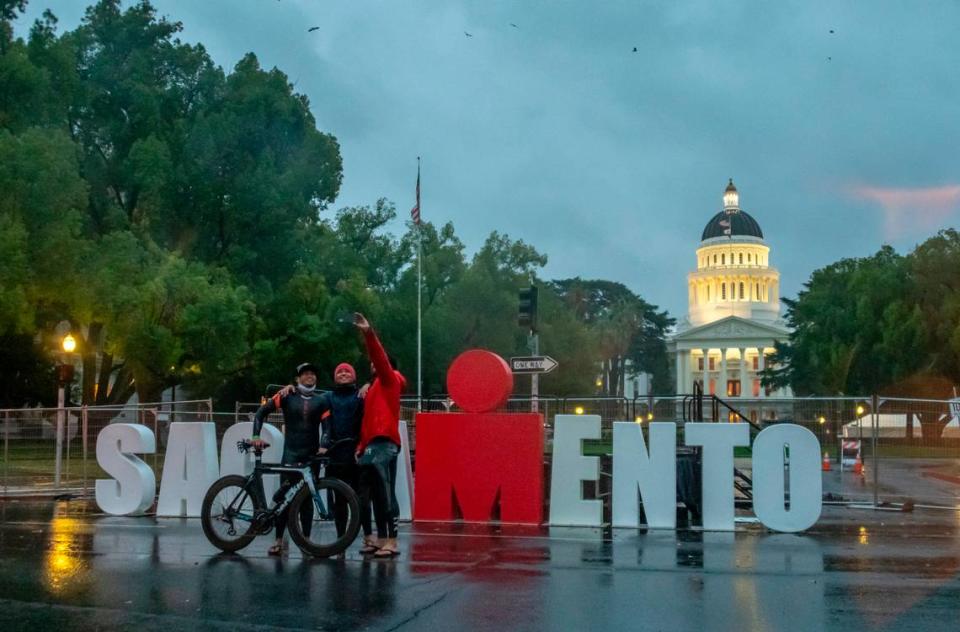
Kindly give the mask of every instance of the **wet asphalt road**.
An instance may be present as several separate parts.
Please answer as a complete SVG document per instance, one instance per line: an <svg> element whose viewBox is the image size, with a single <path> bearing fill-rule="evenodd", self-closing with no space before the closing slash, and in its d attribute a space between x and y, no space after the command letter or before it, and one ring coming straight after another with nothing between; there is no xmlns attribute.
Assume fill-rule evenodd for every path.
<svg viewBox="0 0 960 632"><path fill-rule="evenodd" d="M741 525L736 533L614 531L613 535L590 529L520 529L423 525L402 529L403 556L397 561L365 561L353 550L345 560L307 560L293 554L280 560L265 556L269 538L260 538L239 556L220 556L204 539L197 520L103 517L85 502L0 501L0 630L248 630L268 628L354 630L960 630L960 513L922 510L907 514L828 507L819 525L802 536L769 533L755 525Z"/></svg>

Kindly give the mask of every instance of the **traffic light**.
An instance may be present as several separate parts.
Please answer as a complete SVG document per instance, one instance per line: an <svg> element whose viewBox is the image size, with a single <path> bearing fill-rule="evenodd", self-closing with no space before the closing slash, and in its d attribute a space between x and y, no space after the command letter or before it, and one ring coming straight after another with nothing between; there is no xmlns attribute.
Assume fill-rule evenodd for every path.
<svg viewBox="0 0 960 632"><path fill-rule="evenodd" d="M57 364L57 371L58 383L61 385L65 385L72 382L75 374L75 367L71 364Z"/></svg>
<svg viewBox="0 0 960 632"><path fill-rule="evenodd" d="M521 327L528 328L533 331L537 331L537 319L538 289L535 285L528 288L523 288L519 290L519 311L518 322Z"/></svg>

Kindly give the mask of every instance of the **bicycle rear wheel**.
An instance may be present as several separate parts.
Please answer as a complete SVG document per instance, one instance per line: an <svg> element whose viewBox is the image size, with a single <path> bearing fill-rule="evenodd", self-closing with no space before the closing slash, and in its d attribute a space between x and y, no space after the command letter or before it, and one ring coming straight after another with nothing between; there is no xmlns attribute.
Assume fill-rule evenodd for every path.
<svg viewBox="0 0 960 632"><path fill-rule="evenodd" d="M225 552L234 552L246 547L256 536L256 532L252 529L254 516L264 510L246 488L247 478L237 475L228 475L217 480L206 493L203 501L201 513L201 522L204 533L211 544Z"/></svg>
<svg viewBox="0 0 960 632"><path fill-rule="evenodd" d="M306 554L319 557L329 557L345 551L356 538L360 527L359 500L355 491L345 483L335 478L322 478L316 481L316 496L312 495L306 486L297 494L290 506L288 528L292 539Z"/></svg>

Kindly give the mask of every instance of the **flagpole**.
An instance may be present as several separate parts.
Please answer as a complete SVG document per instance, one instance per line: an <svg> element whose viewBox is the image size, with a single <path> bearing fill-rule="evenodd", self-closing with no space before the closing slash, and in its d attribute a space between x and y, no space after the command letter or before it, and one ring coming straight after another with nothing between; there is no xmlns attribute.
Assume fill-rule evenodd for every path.
<svg viewBox="0 0 960 632"><path fill-rule="evenodd" d="M422 238L420 222L418 216L417 227L417 336L417 407L418 411L422 411ZM420 158L418 155L417 199L418 214L419 213L420 201L419 183L420 179Z"/></svg>

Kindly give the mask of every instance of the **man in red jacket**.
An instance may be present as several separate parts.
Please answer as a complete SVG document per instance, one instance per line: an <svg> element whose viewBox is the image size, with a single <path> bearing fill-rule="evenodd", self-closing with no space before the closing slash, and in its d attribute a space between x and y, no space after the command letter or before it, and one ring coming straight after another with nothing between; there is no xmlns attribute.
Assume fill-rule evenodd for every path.
<svg viewBox="0 0 960 632"><path fill-rule="evenodd" d="M395 492L398 456L401 445L399 430L400 396L406 384L405 378L395 369L381 343L366 318L357 312L353 322L363 334L371 366L371 384L365 398L362 426L356 454L360 469L361 521L364 533L364 546L361 551L383 559L399 555L397 541L397 522L399 507ZM371 501L379 538L373 540L370 519L370 507Z"/></svg>

